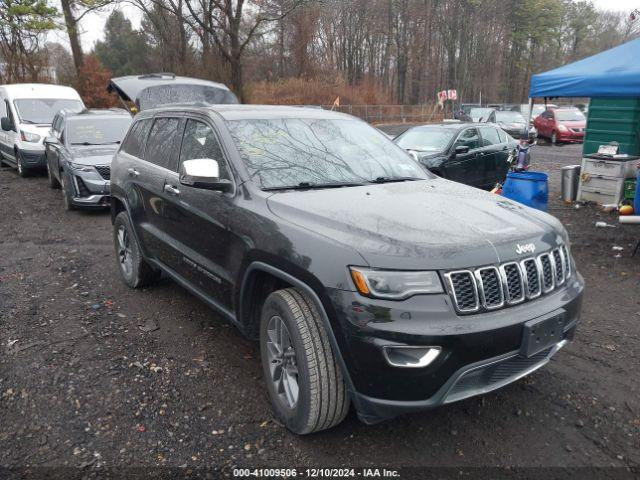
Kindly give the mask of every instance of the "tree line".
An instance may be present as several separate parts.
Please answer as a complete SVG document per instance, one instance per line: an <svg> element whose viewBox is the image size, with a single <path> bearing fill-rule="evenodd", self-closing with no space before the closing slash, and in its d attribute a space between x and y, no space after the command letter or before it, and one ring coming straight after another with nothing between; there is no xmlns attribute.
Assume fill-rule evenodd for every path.
<svg viewBox="0 0 640 480"><path fill-rule="evenodd" d="M344 101L408 104L433 103L438 90L455 88L463 101L519 102L527 99L530 76L615 46L640 36L640 21L633 21L627 12L600 11L588 0L127 0L141 11L141 24L137 29L112 0L60 0L60 12L52 0L0 0L0 83L39 79L54 67L59 81L95 91L94 83L113 76L164 71L210 79L228 84L242 100L267 102L277 95L279 90L300 90L295 98L305 103L305 92L318 91L323 99L335 98L336 92L347 92ZM109 13L103 37L90 51L83 51L79 28L84 17L94 11ZM61 28L69 35L69 48L46 41L48 31ZM358 96L357 91L375 91L373 95ZM315 103L317 97L308 95L308 103Z"/></svg>

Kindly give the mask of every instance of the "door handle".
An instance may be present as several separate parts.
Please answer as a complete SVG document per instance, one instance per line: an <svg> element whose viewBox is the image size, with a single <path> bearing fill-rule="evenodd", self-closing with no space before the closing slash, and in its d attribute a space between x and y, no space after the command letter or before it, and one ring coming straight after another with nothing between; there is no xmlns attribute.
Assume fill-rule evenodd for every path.
<svg viewBox="0 0 640 480"><path fill-rule="evenodd" d="M130 177L136 177L140 175L139 171L138 171L134 168L128 168L127 171Z"/></svg>
<svg viewBox="0 0 640 480"><path fill-rule="evenodd" d="M179 189L172 186L168 184L165 184L164 187L164 191L172 195L179 195L180 192Z"/></svg>

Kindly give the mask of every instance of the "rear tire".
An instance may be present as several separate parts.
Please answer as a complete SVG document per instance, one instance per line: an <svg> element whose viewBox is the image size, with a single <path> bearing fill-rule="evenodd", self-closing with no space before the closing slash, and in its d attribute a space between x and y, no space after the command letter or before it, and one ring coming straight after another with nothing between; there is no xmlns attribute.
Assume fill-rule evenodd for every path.
<svg viewBox="0 0 640 480"><path fill-rule="evenodd" d="M267 297L262 309L260 331L261 354L265 381L276 418L294 433L302 435L330 428L341 422L347 414L349 407L349 398L341 371L331 347L328 336L319 313L311 299L297 289L289 288L274 292Z"/></svg>
<svg viewBox="0 0 640 480"><path fill-rule="evenodd" d="M123 211L116 216L114 223L114 242L117 262L121 277L125 284L132 288L138 288L149 285L158 280L160 276L160 272L148 264L143 257L136 239L130 222L127 213Z"/></svg>

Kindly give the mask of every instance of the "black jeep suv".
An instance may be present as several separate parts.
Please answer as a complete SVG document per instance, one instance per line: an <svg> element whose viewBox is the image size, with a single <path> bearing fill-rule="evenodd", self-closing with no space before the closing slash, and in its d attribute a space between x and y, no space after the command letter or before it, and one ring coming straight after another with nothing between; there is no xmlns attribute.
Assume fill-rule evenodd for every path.
<svg viewBox="0 0 640 480"><path fill-rule="evenodd" d="M499 388L542 366L575 335L584 284L571 259L566 231L554 217L489 193L433 176L377 130L353 117L320 109L243 105L170 105L138 113L112 165L112 216L118 264L124 281L133 288L150 283L163 272L226 317L244 333L259 340L266 384L277 417L291 430L302 435L339 424L352 403L361 419L370 424L400 413L433 407Z"/></svg>

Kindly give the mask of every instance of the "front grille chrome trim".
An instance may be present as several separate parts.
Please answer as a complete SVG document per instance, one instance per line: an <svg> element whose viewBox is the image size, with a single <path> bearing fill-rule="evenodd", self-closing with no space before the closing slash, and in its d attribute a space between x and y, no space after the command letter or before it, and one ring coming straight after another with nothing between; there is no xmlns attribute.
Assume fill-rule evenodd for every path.
<svg viewBox="0 0 640 480"><path fill-rule="evenodd" d="M542 293L542 284L541 271L538 263L535 258L531 257L523 260L520 263L522 269L526 291L526 295L527 299L531 300L539 297ZM533 290L529 283L527 264L531 263L529 262L533 262L535 269L538 286L538 289Z"/></svg>
<svg viewBox="0 0 640 480"><path fill-rule="evenodd" d="M479 311L480 307L477 283L476 283L473 271L469 270L458 270L445 273L444 275L447 281L447 286L453 298L456 310L461 313L473 313ZM459 308L459 299L455 290L454 283L452 277L456 275L468 275L470 279L475 297L475 305L470 308Z"/></svg>
<svg viewBox="0 0 640 480"><path fill-rule="evenodd" d="M509 305L514 305L522 302L526 299L525 292L526 291L525 284L525 279L520 265L516 262L508 262L501 265L500 268L500 272L502 277L503 289L505 293L505 299ZM508 278L508 274L506 270L509 266L514 266L518 274L521 288L521 292L519 296L515 297L512 301L511 296L511 292L509 286Z"/></svg>
<svg viewBox="0 0 640 480"><path fill-rule="evenodd" d="M448 291L453 300L453 304L457 312L462 314L475 313L482 310L487 311L497 310L506 306L516 305L528 300L532 300L551 292L566 284L571 274L571 258L566 244L535 256L516 261L511 261L496 265L491 265L470 269L457 270L443 273Z"/></svg>
<svg viewBox="0 0 640 480"><path fill-rule="evenodd" d="M543 253L538 256L537 259L538 266L542 280L541 285L542 293L547 293L552 291L555 287L555 274L554 261L552 256L548 253ZM545 260L549 262L550 270L550 282L546 282L545 277Z"/></svg>
<svg viewBox="0 0 640 480"><path fill-rule="evenodd" d="M498 268L492 266L488 267L483 267L474 271L477 284L477 288L480 295L480 300L484 308L488 310L495 310L503 307L505 302L504 287L503 289L502 277ZM492 272L498 280L496 284L499 295L499 301L490 303L487 298L487 294L485 286L485 282L482 276L483 272Z"/></svg>

